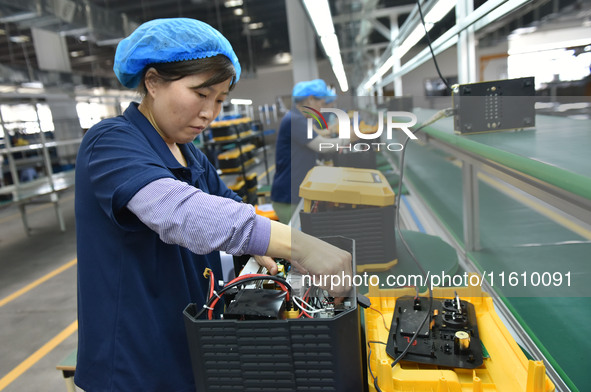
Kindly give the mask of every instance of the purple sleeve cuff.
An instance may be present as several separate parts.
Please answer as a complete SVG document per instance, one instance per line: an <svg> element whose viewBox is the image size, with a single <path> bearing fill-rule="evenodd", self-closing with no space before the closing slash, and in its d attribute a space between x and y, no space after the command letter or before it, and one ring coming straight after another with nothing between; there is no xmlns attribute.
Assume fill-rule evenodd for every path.
<svg viewBox="0 0 591 392"><path fill-rule="evenodd" d="M245 250L245 254L258 255L265 255L270 241L271 228L271 224L270 219L263 217L259 215L256 215L250 237L250 240Z"/></svg>

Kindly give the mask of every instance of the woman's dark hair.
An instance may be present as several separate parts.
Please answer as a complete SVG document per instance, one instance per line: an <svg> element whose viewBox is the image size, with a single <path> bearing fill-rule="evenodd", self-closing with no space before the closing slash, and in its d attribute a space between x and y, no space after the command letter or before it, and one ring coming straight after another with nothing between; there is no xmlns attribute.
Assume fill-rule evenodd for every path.
<svg viewBox="0 0 591 392"><path fill-rule="evenodd" d="M145 84L145 75L148 69L153 68L156 70L160 79L166 82L170 82L178 80L190 75L213 72L211 77L198 87L208 87L222 82L231 79L230 90L232 90L236 82L236 73L232 62L224 55L216 55L216 56L192 60L164 63L159 63L149 64L144 70L144 74L138 88L140 93L144 96L148 93Z"/></svg>

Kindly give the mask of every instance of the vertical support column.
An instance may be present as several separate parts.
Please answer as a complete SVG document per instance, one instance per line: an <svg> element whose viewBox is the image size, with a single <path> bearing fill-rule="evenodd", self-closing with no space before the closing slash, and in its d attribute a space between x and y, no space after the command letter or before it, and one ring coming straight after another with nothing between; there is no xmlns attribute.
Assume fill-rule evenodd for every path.
<svg viewBox="0 0 591 392"><path fill-rule="evenodd" d="M47 146L47 142L38 111L38 102L34 100L31 102L33 106L34 104L36 118L39 128L39 133L42 145L43 160L47 177L49 182L50 187L52 191L55 191L53 180L53 171L51 159Z"/></svg>
<svg viewBox="0 0 591 392"><path fill-rule="evenodd" d="M291 55L292 55L293 73L294 84L302 81L318 79L318 68L316 60L316 46L314 29L307 17L301 1L285 0L286 6L288 27Z"/></svg>
<svg viewBox="0 0 591 392"><path fill-rule="evenodd" d="M477 169L471 164L464 161L462 168L463 202L463 217L464 243L466 251L474 251L480 249L479 224L479 208L478 185ZM460 32L457 47L458 81L461 84L477 82L474 28L470 27ZM474 9L473 0L458 0L456 7L456 23L461 23Z"/></svg>
<svg viewBox="0 0 591 392"><path fill-rule="evenodd" d="M55 130L54 132L55 140L59 143L60 141L76 139L82 137L82 131L76 107L77 102L73 97L62 91L56 91L47 95L46 102L50 109ZM78 145L70 145L57 146L57 152L60 164L73 164L78 150Z"/></svg>
<svg viewBox="0 0 591 392"><path fill-rule="evenodd" d="M390 16L390 42L394 42L397 38L399 34L398 14L394 14ZM403 96L402 79L400 75L394 78L393 86L394 90L394 96L399 97ZM394 58L394 62L392 72L395 73L399 71L401 67L400 56L398 56L398 45L394 45L392 51L392 55Z"/></svg>
<svg viewBox="0 0 591 392"><path fill-rule="evenodd" d="M476 72L475 38L473 25L466 29L460 32L457 47L458 79L459 84L472 83L477 81ZM458 0L456 6L456 24L458 24L474 11L473 0Z"/></svg>
<svg viewBox="0 0 591 392"><path fill-rule="evenodd" d="M12 151L12 146L9 134L4 122L1 110L1 104L0 107L0 123L4 131L4 136L5 146L7 153L7 157L12 178L13 183L16 188L19 184L19 177L18 172ZM16 199L16 191L15 189L14 196Z"/></svg>
<svg viewBox="0 0 591 392"><path fill-rule="evenodd" d="M47 176L52 193L50 195L50 200L53 204L55 209L56 215L61 231L65 233L65 223L61 209L59 205L59 198L55 188L54 180L53 175L53 171L51 159L48 148L44 130L43 130L38 111L38 104L36 101L33 103L35 106L35 110L37 121L39 126L41 142L43 146L42 149L44 163ZM27 224L23 218L24 225L28 225ZM22 212L24 215L24 204Z"/></svg>
<svg viewBox="0 0 591 392"><path fill-rule="evenodd" d="M383 94L384 96L384 88L382 84L382 77L380 77L377 81L375 85L375 88L376 102L378 106L384 102ZM377 64L379 60L380 56L377 48L374 51L374 68L377 68Z"/></svg>
<svg viewBox="0 0 591 392"><path fill-rule="evenodd" d="M480 249L479 222L479 202L477 169L471 164L463 160L462 169L463 199L463 219L464 241L464 246L466 251L474 251Z"/></svg>

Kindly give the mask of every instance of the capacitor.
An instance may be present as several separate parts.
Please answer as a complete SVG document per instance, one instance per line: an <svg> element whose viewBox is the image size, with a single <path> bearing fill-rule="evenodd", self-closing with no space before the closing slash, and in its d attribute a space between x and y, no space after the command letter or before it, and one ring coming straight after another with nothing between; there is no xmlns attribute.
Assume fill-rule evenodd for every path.
<svg viewBox="0 0 591 392"><path fill-rule="evenodd" d="M469 349L470 343L470 336L467 332L463 331L457 331L454 336L454 341L456 349L460 352L465 352Z"/></svg>

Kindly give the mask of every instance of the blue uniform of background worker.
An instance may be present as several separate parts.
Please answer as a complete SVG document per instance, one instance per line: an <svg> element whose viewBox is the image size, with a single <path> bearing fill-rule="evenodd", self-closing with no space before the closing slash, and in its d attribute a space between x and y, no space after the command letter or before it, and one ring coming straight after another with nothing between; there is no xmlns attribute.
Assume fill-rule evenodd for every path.
<svg viewBox="0 0 591 392"><path fill-rule="evenodd" d="M86 391L194 392L195 388L182 312L189 303L206 303L208 283L203 271L210 269L218 279L222 276L218 250L234 254L251 254L273 274L278 268L270 256L290 259L296 268L309 274L351 274L350 255L326 243L255 214L253 206L240 202L240 198L225 186L203 153L191 143L220 112L223 101L240 76L240 65L228 41L209 25L190 18L154 19L142 25L118 45L113 69L122 84L130 88L138 87L143 96L141 103L132 103L122 116L101 121L85 134L78 153L76 171L76 224L78 263L78 355L75 383ZM335 296L344 292L338 287Z"/></svg>
<svg viewBox="0 0 591 392"><path fill-rule="evenodd" d="M319 143L344 144L342 141L321 136L314 130L311 138L308 137L307 122L310 116L304 112L313 112L308 107L320 111L321 107L326 107L335 100L336 94L328 88L325 82L319 79L297 83L292 91L293 105L291 109L283 118L280 124L276 145L276 169L271 190L271 197L274 209L282 223L288 223L300 199L298 195L300 185L308 171L316 165L316 160L319 153ZM323 152L330 152L330 149L323 149Z"/></svg>

